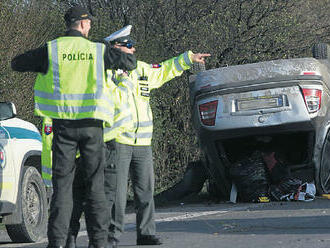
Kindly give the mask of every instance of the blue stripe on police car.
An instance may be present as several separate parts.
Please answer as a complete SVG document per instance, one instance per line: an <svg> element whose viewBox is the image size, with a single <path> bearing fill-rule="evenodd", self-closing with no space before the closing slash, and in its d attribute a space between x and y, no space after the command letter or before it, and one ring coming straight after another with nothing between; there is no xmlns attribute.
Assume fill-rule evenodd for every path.
<svg viewBox="0 0 330 248"><path fill-rule="evenodd" d="M6 129L9 134L9 137L6 135L5 139L6 138L10 138L11 139L15 138L20 139L33 139L37 140L41 142L41 135L37 132L30 130L22 128L16 127L7 127L5 126L2 128Z"/></svg>

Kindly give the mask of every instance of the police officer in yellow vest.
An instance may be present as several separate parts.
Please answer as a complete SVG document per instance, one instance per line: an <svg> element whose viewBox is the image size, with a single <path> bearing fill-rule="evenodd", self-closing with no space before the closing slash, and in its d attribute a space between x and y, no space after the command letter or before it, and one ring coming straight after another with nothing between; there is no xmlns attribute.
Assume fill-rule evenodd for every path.
<svg viewBox="0 0 330 248"><path fill-rule="evenodd" d="M149 102L151 90L162 86L162 85L175 77L179 76L195 62L204 63L204 59L211 54L195 54L189 51L178 56L165 61L159 64L150 64L140 61L137 62L137 68L131 71L115 70L108 70L108 79L116 83L120 88L128 93L128 98L123 100L120 105L115 106L115 116L114 123L110 131L107 135L107 139L115 139L113 149L115 149L115 166L117 170L117 190L114 208L112 212L111 224L109 228L109 241L113 247L117 247L121 233L123 232L126 201L128 173L130 172L136 205L137 237L137 245L158 245L163 243L155 234L156 230L154 216L154 202L153 198L154 188L154 174L151 142L153 129L153 125L152 114ZM105 40L110 43L113 47L121 49L124 53L135 54L134 41L130 38L131 24L107 37Z"/></svg>
<svg viewBox="0 0 330 248"><path fill-rule="evenodd" d="M103 122L111 124L114 110L105 79L105 70L111 68L119 68L134 69L136 65L135 57L107 47L103 44L91 42L87 39L91 24L91 16L86 9L76 6L69 9L65 15L65 20L69 30L64 37L60 37L49 42L44 46L27 52L16 57L12 61L12 69L19 71L30 71L39 72L36 81L34 89L35 105L35 114L39 116L53 118L53 142L52 146L53 158L52 178L53 190L48 227L48 248L59 247L64 247L66 239L72 207L72 185L75 169L75 159L78 148L82 158L81 168L85 175L86 192L86 207L85 211L89 240L89 248L97 248L106 247L106 237L108 221L105 217L109 214L106 204L106 200L104 192L104 159Z"/></svg>

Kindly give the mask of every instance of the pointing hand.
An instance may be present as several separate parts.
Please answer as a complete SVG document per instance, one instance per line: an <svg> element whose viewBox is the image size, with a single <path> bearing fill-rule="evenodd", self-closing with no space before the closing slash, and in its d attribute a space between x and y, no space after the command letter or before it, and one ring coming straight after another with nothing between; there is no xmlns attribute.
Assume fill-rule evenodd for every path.
<svg viewBox="0 0 330 248"><path fill-rule="evenodd" d="M211 54L207 54L197 53L192 55L192 59L193 63L200 63L205 64L205 58L211 56Z"/></svg>

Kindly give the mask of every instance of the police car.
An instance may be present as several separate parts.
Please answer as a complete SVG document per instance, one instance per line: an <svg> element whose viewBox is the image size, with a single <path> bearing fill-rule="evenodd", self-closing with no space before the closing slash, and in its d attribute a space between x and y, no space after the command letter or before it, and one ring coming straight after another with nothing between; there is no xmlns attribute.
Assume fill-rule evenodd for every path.
<svg viewBox="0 0 330 248"><path fill-rule="evenodd" d="M37 128L32 124L16 117L16 109L14 104L10 102L0 102L0 216L1 222L5 225L8 234L13 242L35 242L46 236L48 213L48 206L46 188L41 177L41 151L42 149L41 136Z"/></svg>

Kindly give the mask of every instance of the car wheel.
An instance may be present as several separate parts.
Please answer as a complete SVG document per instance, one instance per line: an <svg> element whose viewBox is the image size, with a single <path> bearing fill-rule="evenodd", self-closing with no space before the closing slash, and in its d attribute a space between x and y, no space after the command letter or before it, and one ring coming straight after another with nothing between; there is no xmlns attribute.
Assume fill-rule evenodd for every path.
<svg viewBox="0 0 330 248"><path fill-rule="evenodd" d="M176 201L181 199L192 194L198 194L201 190L204 184L206 177L205 169L201 163L201 161L195 161L189 163L187 167L183 177L178 183L166 190L157 195L156 195L155 199L157 202Z"/></svg>
<svg viewBox="0 0 330 248"><path fill-rule="evenodd" d="M330 145L330 133L329 131L323 143L322 153L319 171L318 175L318 186L320 193L330 193Z"/></svg>
<svg viewBox="0 0 330 248"><path fill-rule="evenodd" d="M35 167L24 167L21 188L21 197L17 197L22 203L17 205L21 207L22 219L22 223L16 224L6 225L7 232L9 236L13 242L36 242L45 237L46 236L48 213L48 207L45 187L41 177L39 173Z"/></svg>
<svg viewBox="0 0 330 248"><path fill-rule="evenodd" d="M324 43L316 43L318 44L314 44L312 49L313 57L317 59L326 59L330 58L330 45L328 45Z"/></svg>

